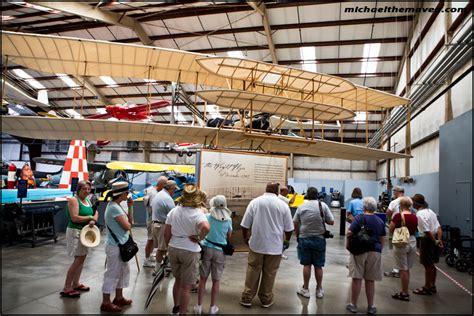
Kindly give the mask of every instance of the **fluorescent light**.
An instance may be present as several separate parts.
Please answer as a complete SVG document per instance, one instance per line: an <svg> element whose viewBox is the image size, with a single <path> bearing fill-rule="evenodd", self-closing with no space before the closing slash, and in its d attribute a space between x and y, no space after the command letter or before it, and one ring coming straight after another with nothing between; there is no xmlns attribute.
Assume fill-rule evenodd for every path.
<svg viewBox="0 0 474 316"><path fill-rule="evenodd" d="M19 77L23 79L32 79L33 77L24 71L25 70L19 69L14 69L13 72Z"/></svg>
<svg viewBox="0 0 474 316"><path fill-rule="evenodd" d="M365 112L355 112L356 114L355 118L354 116L354 121L365 121L367 116L367 113Z"/></svg>
<svg viewBox="0 0 474 316"><path fill-rule="evenodd" d="M300 54L301 58L303 61L302 68L307 71L316 72L316 63L315 61L316 57L315 52L315 48L313 47L300 47Z"/></svg>
<svg viewBox="0 0 474 316"><path fill-rule="evenodd" d="M142 79L146 82L149 83L155 83L158 81L156 80L146 79Z"/></svg>
<svg viewBox="0 0 474 316"><path fill-rule="evenodd" d="M109 76L100 76L100 79L111 88L116 87L118 87L117 83Z"/></svg>
<svg viewBox="0 0 474 316"><path fill-rule="evenodd" d="M378 57L380 51L381 43L376 43L372 44L365 44L364 46L364 50L363 57L369 59L374 57ZM377 61L363 61L361 69L361 73L376 73Z"/></svg>
<svg viewBox="0 0 474 316"><path fill-rule="evenodd" d="M246 57L244 56L242 51L228 51L227 54L230 57L240 58L244 59Z"/></svg>
<svg viewBox="0 0 474 316"><path fill-rule="evenodd" d="M70 77L65 74L56 74L60 79L70 87L78 87L79 85L74 82Z"/></svg>
<svg viewBox="0 0 474 316"><path fill-rule="evenodd" d="M73 109L68 109L64 111L74 118L80 118L82 117L78 112Z"/></svg>
<svg viewBox="0 0 474 316"><path fill-rule="evenodd" d="M97 114L106 114L107 112L105 108L100 108L96 109Z"/></svg>
<svg viewBox="0 0 474 316"><path fill-rule="evenodd" d="M31 86L39 90L44 89L46 89L46 87L41 84L41 83L34 79L26 79L25 82L26 82Z"/></svg>

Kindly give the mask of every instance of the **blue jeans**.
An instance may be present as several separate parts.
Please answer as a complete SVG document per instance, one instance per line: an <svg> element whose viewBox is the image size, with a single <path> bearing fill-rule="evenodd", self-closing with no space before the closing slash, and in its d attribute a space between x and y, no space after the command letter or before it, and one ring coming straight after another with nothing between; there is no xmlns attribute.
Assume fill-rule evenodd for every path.
<svg viewBox="0 0 474 316"><path fill-rule="evenodd" d="M306 238L299 238L298 247L297 245L298 256L300 260L300 265L313 265L316 267L323 267L325 264L326 240L322 237L311 236Z"/></svg>

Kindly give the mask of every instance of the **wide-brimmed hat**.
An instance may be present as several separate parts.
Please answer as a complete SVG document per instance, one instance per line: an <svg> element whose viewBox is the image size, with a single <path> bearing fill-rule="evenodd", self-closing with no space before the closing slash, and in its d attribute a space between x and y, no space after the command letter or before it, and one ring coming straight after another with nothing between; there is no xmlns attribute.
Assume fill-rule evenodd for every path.
<svg viewBox="0 0 474 316"><path fill-rule="evenodd" d="M412 198L411 196L411 198L413 202L414 206L428 207L428 203L425 201L425 197L421 194L416 193Z"/></svg>
<svg viewBox="0 0 474 316"><path fill-rule="evenodd" d="M91 227L87 225L82 228L80 235L80 241L83 246L90 248L95 247L99 245L101 236L99 228L96 226Z"/></svg>
<svg viewBox="0 0 474 316"><path fill-rule="evenodd" d="M121 182L116 182L112 184L112 189L111 187L110 194L114 197L115 197L122 194L122 193L130 191L129 190L129 183L124 181L119 181Z"/></svg>
<svg viewBox="0 0 474 316"><path fill-rule="evenodd" d="M206 200L206 194L201 191L197 188L196 184L190 183L189 184L185 184L183 190L182 194L178 199L177 197L176 201L183 206L192 207L200 207L202 203Z"/></svg>
<svg viewBox="0 0 474 316"><path fill-rule="evenodd" d="M211 216L220 221L224 221L230 219L231 219L231 215L232 213L227 207L226 199L225 196L221 195L217 195L212 198L211 199L209 203L211 207L209 211L211 215Z"/></svg>

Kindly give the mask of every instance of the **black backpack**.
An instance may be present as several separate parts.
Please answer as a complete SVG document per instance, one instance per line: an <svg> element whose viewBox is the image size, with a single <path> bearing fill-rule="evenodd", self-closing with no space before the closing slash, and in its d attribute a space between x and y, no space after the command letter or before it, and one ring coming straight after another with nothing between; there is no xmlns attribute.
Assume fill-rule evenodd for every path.
<svg viewBox="0 0 474 316"><path fill-rule="evenodd" d="M372 237L374 233L372 229L367 227L365 223L365 218L362 214L361 224L361 228L359 232L347 238L349 242L347 248L350 252L350 253L354 255L358 255L362 254L366 252L373 251L375 250L375 243Z"/></svg>

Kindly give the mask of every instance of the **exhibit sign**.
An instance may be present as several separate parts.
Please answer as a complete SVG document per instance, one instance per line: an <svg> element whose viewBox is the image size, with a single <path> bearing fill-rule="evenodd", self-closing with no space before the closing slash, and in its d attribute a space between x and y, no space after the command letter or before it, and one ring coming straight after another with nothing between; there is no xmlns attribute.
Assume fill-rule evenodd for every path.
<svg viewBox="0 0 474 316"><path fill-rule="evenodd" d="M197 160L198 164L198 182L200 189L206 192L209 197L221 194L225 196L229 199L252 199L264 193L267 182L277 182L281 184L286 184L287 176L288 157L284 156L276 156L264 154L232 152L227 151L205 150L201 150Z"/></svg>

